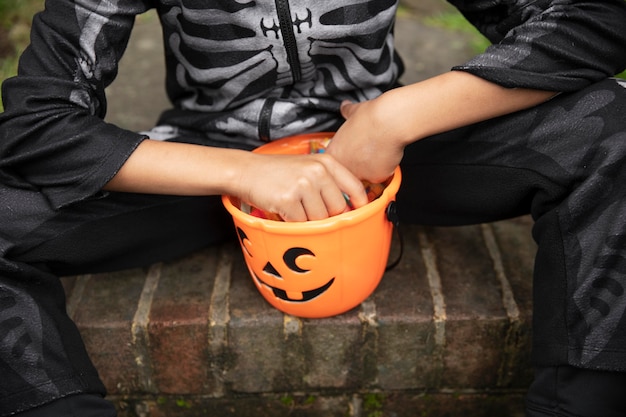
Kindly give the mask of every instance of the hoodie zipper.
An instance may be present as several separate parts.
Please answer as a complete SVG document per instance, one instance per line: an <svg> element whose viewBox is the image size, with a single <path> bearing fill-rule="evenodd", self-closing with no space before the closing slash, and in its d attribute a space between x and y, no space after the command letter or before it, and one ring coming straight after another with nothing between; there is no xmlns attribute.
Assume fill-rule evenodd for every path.
<svg viewBox="0 0 626 417"><path fill-rule="evenodd" d="M288 0L275 0L279 23L287 56L287 60L290 67L293 83L300 81L302 77L301 67L298 55L298 52L289 3ZM273 109L276 99L271 98L266 100L259 116L258 135L260 140L268 143L271 139L271 118Z"/></svg>
<svg viewBox="0 0 626 417"><path fill-rule="evenodd" d="M275 0L279 22L279 24L283 38L283 42L286 50L288 62L290 66L292 77L294 83L300 81L302 77L300 62L299 61L297 45L294 31L290 8L288 0Z"/></svg>

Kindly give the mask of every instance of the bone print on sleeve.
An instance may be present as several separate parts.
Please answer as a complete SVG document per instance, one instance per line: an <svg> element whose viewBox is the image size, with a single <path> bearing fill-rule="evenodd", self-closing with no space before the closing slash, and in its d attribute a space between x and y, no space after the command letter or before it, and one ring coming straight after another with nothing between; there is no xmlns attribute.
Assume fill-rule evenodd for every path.
<svg viewBox="0 0 626 417"><path fill-rule="evenodd" d="M449 0L494 44L482 54L455 69L469 72L507 87L520 87L542 89L552 91L573 91L620 72L626 67L626 3L622 0L595 0L591 1L571 0Z"/></svg>
<svg viewBox="0 0 626 417"><path fill-rule="evenodd" d="M5 183L16 187L41 190L53 207L57 208L95 195L116 172L143 137L103 122L106 111L105 87L110 84L116 75L118 62L126 46L136 14L146 11L147 6L140 1L102 0L48 0L46 9L34 18L30 45L22 56L17 76L3 83L4 113L0 114L0 176Z"/></svg>

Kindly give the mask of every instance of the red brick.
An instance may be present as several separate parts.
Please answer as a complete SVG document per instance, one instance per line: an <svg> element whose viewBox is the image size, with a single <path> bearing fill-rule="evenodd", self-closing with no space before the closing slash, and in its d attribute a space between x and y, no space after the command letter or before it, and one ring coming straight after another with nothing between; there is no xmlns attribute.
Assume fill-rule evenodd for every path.
<svg viewBox="0 0 626 417"><path fill-rule="evenodd" d="M174 262L163 265L158 286L152 301L149 326L150 342L149 348L153 370L153 378L161 394L197 394L214 392L216 384L211 369L211 358L207 348L209 324L208 320L211 297L216 272L218 248L199 252L186 258L184 262Z"/></svg>
<svg viewBox="0 0 626 417"><path fill-rule="evenodd" d="M433 313L433 302L429 287L424 263L418 241L418 227L403 225L401 231L404 241L405 249L401 263L385 274L379 286L372 297L376 305L378 325L377 331L378 335L377 382L380 388L386 390L421 389L434 386L440 377L441 362L437 356L434 334Z"/></svg>
<svg viewBox="0 0 626 417"><path fill-rule="evenodd" d="M230 310L230 321L228 331L228 350L231 361L227 366L224 377L226 386L233 391L246 393L257 392L272 392L277 390L288 389L292 386L293 380L284 362L285 344L285 335L283 331L284 315L269 305L255 287L241 254L239 251L233 265L232 278L229 296Z"/></svg>
<svg viewBox="0 0 626 417"><path fill-rule="evenodd" d="M362 385L361 377L363 372L361 358L363 343L362 326L358 316L358 308L338 316L322 319L309 319L305 321L302 330L303 347L306 363L303 379L307 389L357 389Z"/></svg>
<svg viewBox="0 0 626 417"><path fill-rule="evenodd" d="M485 246L480 226L431 229L428 235L437 255L437 263L445 300L446 321L445 326L445 335L444 374L441 382L443 387L471 387L478 388L496 386L499 370L503 360L504 338L509 321L502 302L502 291L493 269L493 262Z"/></svg>
<svg viewBox="0 0 626 417"><path fill-rule="evenodd" d="M73 317L81 333L90 356L110 394L144 392L144 386L137 364L133 344L131 329L132 322L145 280L145 272L137 269L114 273L96 275L89 277L80 300L76 307Z"/></svg>
<svg viewBox="0 0 626 417"><path fill-rule="evenodd" d="M490 225L493 229L499 246L506 275L511 286L519 312L519 318L517 322L511 324L507 336L507 342L503 349L507 359L501 375L501 385L522 388L526 388L532 379L533 373L530 364L530 355L532 343L532 284L534 257L537 247L531 235L532 221L528 215L516 219L498 222Z"/></svg>

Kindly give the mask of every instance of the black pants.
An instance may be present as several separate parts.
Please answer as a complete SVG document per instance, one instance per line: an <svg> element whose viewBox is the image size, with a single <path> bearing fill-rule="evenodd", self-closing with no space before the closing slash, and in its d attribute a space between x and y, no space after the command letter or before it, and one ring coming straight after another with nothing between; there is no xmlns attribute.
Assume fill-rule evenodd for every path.
<svg viewBox="0 0 626 417"><path fill-rule="evenodd" d="M622 373L589 370L565 366L539 367L535 373L535 378L528 392L526 404L527 417L543 417L547 416L562 417L580 416L589 417L622 417L626 415L626 407L623 396L626 391L626 374Z"/></svg>
<svg viewBox="0 0 626 417"><path fill-rule="evenodd" d="M539 373L530 391L528 416L601 416L626 415L626 408L612 389L580 390L591 377L596 386L626 387L626 186L626 88L613 80L606 80L577 93L561 95L538 107L428 138L407 147L402 164L403 181L397 200L402 222L437 225L457 225L492 221L530 213L536 222L532 233L538 245L534 278L533 359ZM131 267L178 255L229 238L233 226L216 197L196 198L111 194L41 217L36 221L13 222L0 227L0 249L3 256L0 260L0 324L9 321L23 338L10 336L3 339L25 355L0 355L0 374L11 376L0 381L0 416L49 402L61 397L82 392L102 394L103 389L83 348L77 331L65 313L63 292L56 276Z"/></svg>
<svg viewBox="0 0 626 417"><path fill-rule="evenodd" d="M21 237L0 262L0 416L6 416L18 410L26 410L69 395L62 403L41 409L42 416L66 415L68 407L93 407L95 397L84 397L73 394L88 393L103 397L105 390L88 356L77 328L66 313L64 292L59 277L92 272L104 272L148 265L159 260L172 259L234 236L232 222L217 197L189 198L113 193L105 197L79 204L51 218ZM82 410L76 416L93 415ZM92 414L106 416L112 414Z"/></svg>
<svg viewBox="0 0 626 417"><path fill-rule="evenodd" d="M584 370L565 366L557 367L539 368L536 372L535 380L529 390L527 402L527 417L569 417L573 416L600 417L623 417L626 411L623 402L623 396L626 380L625 374ZM81 395L69 396L40 407L31 410L19 415L21 417L115 417L115 410L112 404L95 395Z"/></svg>

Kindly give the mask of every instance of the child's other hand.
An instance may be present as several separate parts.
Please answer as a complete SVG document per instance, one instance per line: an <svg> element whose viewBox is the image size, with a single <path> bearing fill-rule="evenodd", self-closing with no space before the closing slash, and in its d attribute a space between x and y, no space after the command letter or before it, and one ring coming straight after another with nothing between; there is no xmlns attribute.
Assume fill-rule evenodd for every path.
<svg viewBox="0 0 626 417"><path fill-rule="evenodd" d="M303 155L284 155L250 154L250 157L240 177L237 195L248 203L263 210L278 214L284 221L296 221L317 220L343 213L349 209L344 193L349 197L350 203L355 208L365 205L368 200L361 181L340 164L332 156L325 154Z"/></svg>
<svg viewBox="0 0 626 417"><path fill-rule="evenodd" d="M389 111L378 99L359 103L343 102L341 106L341 112L346 121L336 134L327 149L327 153L334 157L360 179L367 180L373 183L381 183L391 176L403 157L403 142L397 138L398 130L402 130L402 126L390 126L383 111Z"/></svg>

